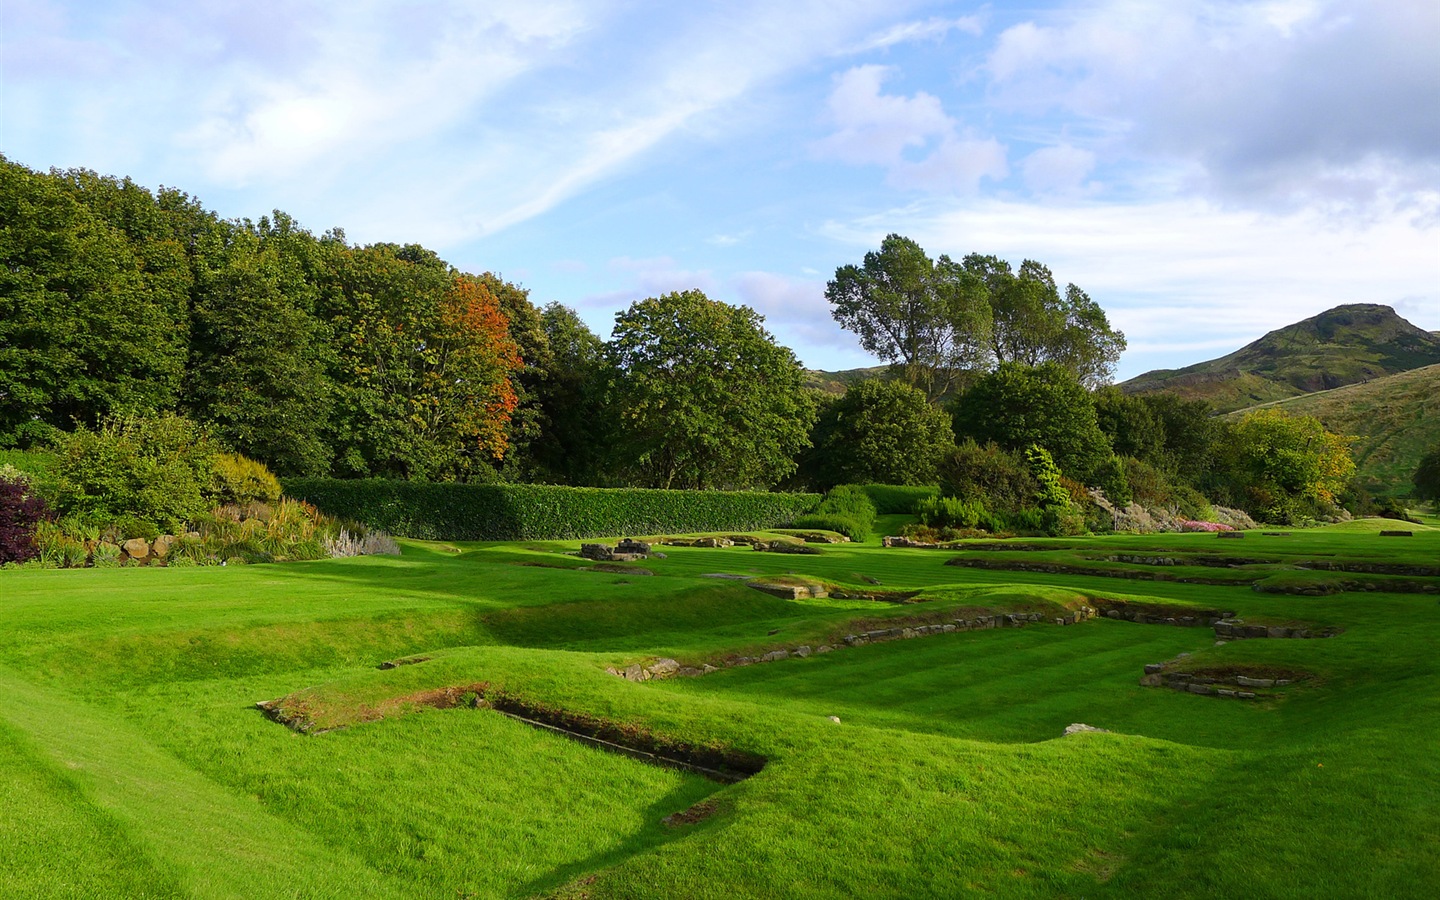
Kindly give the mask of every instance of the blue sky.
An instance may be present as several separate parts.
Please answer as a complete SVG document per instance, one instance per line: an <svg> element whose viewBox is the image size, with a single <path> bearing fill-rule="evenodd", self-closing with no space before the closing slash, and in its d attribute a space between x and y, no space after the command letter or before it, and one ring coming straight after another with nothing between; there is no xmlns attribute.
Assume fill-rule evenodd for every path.
<svg viewBox="0 0 1440 900"><path fill-rule="evenodd" d="M875 364L832 320L822 294L828 278L894 232L914 238L933 255L979 252L1043 262L1097 299L1130 340L1119 377L1216 357L1272 329L1344 302L1385 302L1422 327L1440 331L1440 4L1415 0L1283 0L1249 3L1185 0L970 4L857 0L678 3L619 0L425 3L173 0L4 0L0 7L0 153L36 169L77 166L186 190L225 217L257 217L279 207L315 232L341 226L353 242L422 242L464 270L492 270L529 288L534 302L563 301L605 336L616 312L638 298L697 286L716 299L751 305L809 367L833 369Z"/></svg>

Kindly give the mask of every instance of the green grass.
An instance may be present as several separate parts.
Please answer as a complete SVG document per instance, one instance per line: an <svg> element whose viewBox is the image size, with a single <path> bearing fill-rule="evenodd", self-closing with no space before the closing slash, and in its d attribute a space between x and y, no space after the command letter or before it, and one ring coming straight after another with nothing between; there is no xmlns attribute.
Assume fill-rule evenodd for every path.
<svg viewBox="0 0 1440 900"><path fill-rule="evenodd" d="M228 568L0 572L0 897L719 897L1116 896L1429 897L1440 871L1440 658L1440 606L1435 595L1372 590L1311 596L1255 592L1256 578L1329 577L1299 564L1436 565L1440 530L1416 527L1413 538L1379 538L1385 523L1365 521L1277 536L1163 535L1021 541L966 556L1089 565L1084 574L946 567L958 553L830 544L819 557L668 546L645 575L588 571L569 544L405 544L404 556ZM1232 608L1248 621L1342 626L1330 639L1216 641L1211 631L1106 620L938 635L639 685L605 674L604 668L666 655L691 663L820 641L877 623L990 610L1066 611L1104 598L1170 608ZM770 760L760 774L729 787L593 749L482 709L428 709L427 691L475 684L685 743L739 748ZM1194 668L1302 672L1307 678L1249 703L1139 686L1142 666L1186 655ZM920 591L921 603L775 599L715 572ZM1257 557L1252 567L1138 566L1102 558L1142 553ZM331 731L303 736L263 717L254 702L282 697ZM1143 568L1236 576L1227 586L1113 577ZM664 817L703 802L714 814L693 824L663 825ZM379 671L378 662L417 654L428 661ZM1112 732L1060 737L1072 721Z"/></svg>

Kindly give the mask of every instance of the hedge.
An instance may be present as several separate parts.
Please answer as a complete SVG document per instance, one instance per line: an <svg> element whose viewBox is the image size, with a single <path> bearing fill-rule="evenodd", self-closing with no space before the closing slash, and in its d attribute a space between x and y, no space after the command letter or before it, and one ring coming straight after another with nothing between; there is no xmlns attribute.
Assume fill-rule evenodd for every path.
<svg viewBox="0 0 1440 900"><path fill-rule="evenodd" d="M583 488L539 485L428 483L378 479L296 479L282 480L286 495L311 502L323 512L407 537L437 540L536 540L717 531L743 531L778 527L815 508L821 498L816 494Z"/></svg>

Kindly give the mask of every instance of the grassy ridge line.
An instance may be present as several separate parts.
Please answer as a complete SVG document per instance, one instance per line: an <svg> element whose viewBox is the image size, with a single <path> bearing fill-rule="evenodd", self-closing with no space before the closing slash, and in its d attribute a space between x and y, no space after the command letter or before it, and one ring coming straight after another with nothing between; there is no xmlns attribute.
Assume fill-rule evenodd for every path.
<svg viewBox="0 0 1440 900"><path fill-rule="evenodd" d="M325 512L408 537L431 540L464 541L537 540L671 533L762 529L786 523L816 506L821 498L817 494L586 488L540 485L477 485L384 480L288 479L283 483L287 495L311 502Z"/></svg>
<svg viewBox="0 0 1440 900"><path fill-rule="evenodd" d="M188 897L403 897L407 888L269 813L254 800L231 793L160 750L115 715L35 688L5 671L0 671L0 716L26 733L51 773L68 782L102 816L116 822L124 841L148 859L158 873L156 888L168 895L177 884Z"/></svg>

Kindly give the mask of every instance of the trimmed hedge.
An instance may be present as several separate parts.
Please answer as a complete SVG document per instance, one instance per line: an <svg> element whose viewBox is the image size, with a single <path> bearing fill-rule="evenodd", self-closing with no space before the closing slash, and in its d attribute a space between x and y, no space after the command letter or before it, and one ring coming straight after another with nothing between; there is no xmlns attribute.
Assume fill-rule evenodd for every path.
<svg viewBox="0 0 1440 900"><path fill-rule="evenodd" d="M429 483L379 479L296 479L283 479L285 495L310 502L325 513L407 537L436 540L537 540L698 532L758 530L782 525L815 508L821 498L816 494L583 488L545 485Z"/></svg>
<svg viewBox="0 0 1440 900"><path fill-rule="evenodd" d="M921 501L937 496L939 492L938 486L887 485L882 484L865 484L860 486L870 498L878 514L915 514Z"/></svg>

